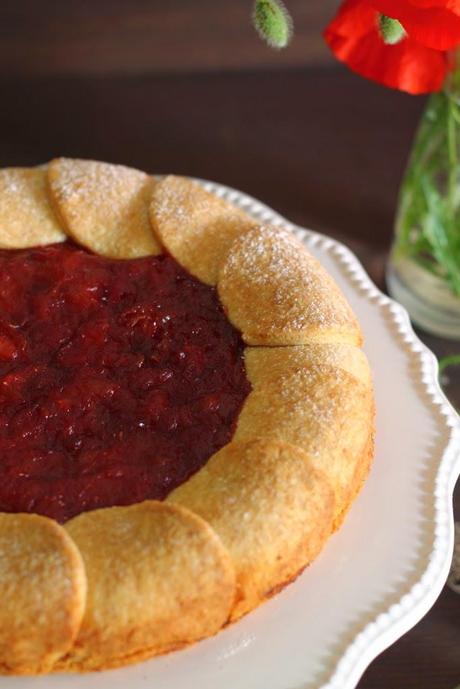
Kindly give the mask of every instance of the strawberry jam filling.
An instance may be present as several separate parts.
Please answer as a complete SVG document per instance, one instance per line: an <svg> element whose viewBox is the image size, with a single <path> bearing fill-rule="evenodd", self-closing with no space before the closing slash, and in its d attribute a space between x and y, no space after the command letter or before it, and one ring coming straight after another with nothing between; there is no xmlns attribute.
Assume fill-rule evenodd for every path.
<svg viewBox="0 0 460 689"><path fill-rule="evenodd" d="M238 414L250 389L242 359L243 346L239 333L229 324L214 289L189 276L169 255L125 261L110 260L89 253L68 243L23 251L0 251L0 512L37 512L62 522L83 511L107 506L132 504L148 498L161 499L204 465L208 458L231 439Z"/></svg>

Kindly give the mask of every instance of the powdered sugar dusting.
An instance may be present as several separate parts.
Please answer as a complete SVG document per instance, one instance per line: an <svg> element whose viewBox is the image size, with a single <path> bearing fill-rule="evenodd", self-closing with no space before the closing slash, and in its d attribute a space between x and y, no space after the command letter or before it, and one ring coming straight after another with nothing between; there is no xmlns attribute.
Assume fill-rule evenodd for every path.
<svg viewBox="0 0 460 689"><path fill-rule="evenodd" d="M99 254L115 258L132 258L154 254L161 252L149 222L148 209L154 184L154 180L143 172L123 166L85 160L75 160L61 158L51 162L49 168L50 189L59 212L69 232L77 242Z"/></svg>
<svg viewBox="0 0 460 689"><path fill-rule="evenodd" d="M322 471L329 478L339 497L337 511L341 510L346 491L352 489L356 463L361 461L372 427L373 409L372 392L347 372L328 365L319 365L285 374L281 372L271 380L255 386L248 398L239 418L234 440L242 440L255 437L274 438L301 447L311 458L314 466Z"/></svg>
<svg viewBox="0 0 460 689"><path fill-rule="evenodd" d="M232 247L219 277L218 286L221 299L228 309L230 318L242 331L247 342L254 344L300 344L309 339L318 339L331 330L337 337L337 331L343 330L349 339L359 341L359 328L348 304L336 285L319 263L288 230L271 226L263 226L252 230L236 240Z"/></svg>
<svg viewBox="0 0 460 689"><path fill-rule="evenodd" d="M151 207L151 220L154 230L167 250L191 273L207 284L216 284L219 271L234 240L256 225L254 219L227 201L221 199L205 190L194 182L182 177L168 176L159 182L154 191Z"/></svg>
<svg viewBox="0 0 460 689"><path fill-rule="evenodd" d="M69 159L61 158L51 164L59 167L59 179L54 182L54 187L62 202L72 198L87 202L93 201L99 197L110 198L115 202L120 193L125 193L130 188L136 187L140 184L147 182L148 175L144 172L121 165L113 165L106 163L94 161Z"/></svg>
<svg viewBox="0 0 460 689"><path fill-rule="evenodd" d="M39 671L53 663L56 658L68 650L73 640L74 628L80 617L85 589L83 565L77 556L75 547L62 529L52 522L35 515L15 514L0 514L0 579L2 603L0 633L0 646L8 648L7 661L9 667L15 671Z"/></svg>
<svg viewBox="0 0 460 689"><path fill-rule="evenodd" d="M280 374L289 375L298 371L315 368L322 366L347 371L368 388L372 387L369 365L363 351L356 346L343 343L314 343L309 345L285 347L250 347L245 350L245 362L247 374L251 383L255 387L278 378Z"/></svg>
<svg viewBox="0 0 460 689"><path fill-rule="evenodd" d="M66 238L54 213L48 197L46 181L46 172L41 168L24 169L20 168L7 168L0 171L0 247L11 249L25 248L62 241Z"/></svg>

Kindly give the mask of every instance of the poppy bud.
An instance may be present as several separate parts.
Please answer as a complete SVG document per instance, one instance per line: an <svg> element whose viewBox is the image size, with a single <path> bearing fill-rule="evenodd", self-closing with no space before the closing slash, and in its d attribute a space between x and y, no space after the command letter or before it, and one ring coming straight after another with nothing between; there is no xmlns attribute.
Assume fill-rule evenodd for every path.
<svg viewBox="0 0 460 689"><path fill-rule="evenodd" d="M379 15L379 31L383 41L387 45L394 45L400 42L407 34L402 24L397 20L382 14Z"/></svg>
<svg viewBox="0 0 460 689"><path fill-rule="evenodd" d="M293 24L291 16L281 0L256 0L253 12L253 25L261 37L266 41L269 46L280 49L287 46L292 36Z"/></svg>
<svg viewBox="0 0 460 689"><path fill-rule="evenodd" d="M460 5L458 15L454 12L460 0L343 0L337 13L324 32L325 39L335 56L360 75L385 85L414 95L439 91L443 86L449 67L447 49L460 46Z"/></svg>

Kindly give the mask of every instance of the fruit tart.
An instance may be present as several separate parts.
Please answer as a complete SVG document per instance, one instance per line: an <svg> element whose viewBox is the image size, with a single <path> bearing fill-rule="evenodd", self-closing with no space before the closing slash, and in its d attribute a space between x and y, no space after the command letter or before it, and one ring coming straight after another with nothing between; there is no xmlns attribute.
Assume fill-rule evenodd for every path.
<svg viewBox="0 0 460 689"><path fill-rule="evenodd" d="M176 649L216 633L272 596L310 564L342 520L364 482L372 459L374 406L370 373L357 320L334 280L287 229L262 225L250 215L185 178L170 175L159 180L141 171L107 163L60 158L38 168L8 168L0 173L0 673L17 674L99 670L123 665Z"/></svg>

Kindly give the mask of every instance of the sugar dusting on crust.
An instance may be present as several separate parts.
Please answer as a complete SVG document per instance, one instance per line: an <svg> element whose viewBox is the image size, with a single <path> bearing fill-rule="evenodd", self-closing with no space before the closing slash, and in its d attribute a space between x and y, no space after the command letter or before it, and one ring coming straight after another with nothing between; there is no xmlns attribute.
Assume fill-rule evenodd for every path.
<svg viewBox="0 0 460 689"><path fill-rule="evenodd" d="M229 317L237 327L241 329L246 341L251 344L302 344L311 340L321 340L323 337L360 343L361 335L355 318L347 302L334 282L319 263L289 231L271 226L263 226L252 230L235 241L219 276L218 287L221 300L228 309Z"/></svg>
<svg viewBox="0 0 460 689"><path fill-rule="evenodd" d="M190 272L203 282L214 285L217 281L218 272L226 257L233 241L256 225L254 219L232 204L206 191L202 187L188 179L169 175L158 183L154 191L150 212L152 225L161 241L174 258Z"/></svg>
<svg viewBox="0 0 460 689"><path fill-rule="evenodd" d="M43 168L7 168L0 171L0 248L17 249L31 247L64 241L66 237L51 206L47 190L46 173Z"/></svg>
<svg viewBox="0 0 460 689"><path fill-rule="evenodd" d="M51 162L51 166L59 168L59 180L55 185L56 192L60 200L65 201L71 198L87 202L95 200L99 194L105 198L110 198L112 202L116 202L120 189L127 186L137 185L139 181L143 183L149 178L145 172L120 165L113 165L97 161L79 160L61 158Z"/></svg>
<svg viewBox="0 0 460 689"><path fill-rule="evenodd" d="M247 375L253 386L257 386L261 384L275 379L282 373L286 375L304 369L309 369L323 364L347 371L368 388L372 386L369 364L363 351L356 346L345 343L312 343L314 344L285 347L248 347L245 351L245 363Z"/></svg>
<svg viewBox="0 0 460 689"><path fill-rule="evenodd" d="M192 642L218 631L228 618L235 595L235 575L230 557L209 525L196 515L181 507L156 501L146 501L127 507L116 507L83 513L66 524L66 528L80 549L85 563L89 586L86 612L75 647L57 669L88 670L102 669L116 663L133 654L155 655L169 647Z"/></svg>
<svg viewBox="0 0 460 689"><path fill-rule="evenodd" d="M216 531L229 551L235 564L240 595L232 612L232 620L237 618L265 599L274 588L287 582L317 554L331 530L333 511L333 492L326 479L312 468L310 458L299 448L272 438L252 437L241 442L233 441L213 456L203 470L177 489L169 496L169 500L184 505L201 515Z"/></svg>
<svg viewBox="0 0 460 689"><path fill-rule="evenodd" d="M115 258L133 258L162 252L154 236L148 217L148 208L155 181L144 172L123 166L85 160L76 160L61 158L52 161L49 166L49 180L52 197L58 212L69 232L77 242L102 255Z"/></svg>
<svg viewBox="0 0 460 689"><path fill-rule="evenodd" d="M187 188L178 187L177 184L171 184L171 180L180 179L171 176L159 182L157 192L154 199L155 207L155 214L160 221L170 221L175 222L180 225L183 221L187 219L187 209L190 192ZM194 205L197 212L200 213L203 211L203 206L206 202L199 196Z"/></svg>
<svg viewBox="0 0 460 689"><path fill-rule="evenodd" d="M350 471L363 453L356 449L369 425L370 392L344 371L336 369L342 360L333 350L327 360L305 367L296 354L285 367L277 362L272 373L256 384L242 413L237 433L243 442L229 444L177 492L185 497L178 501L202 515L218 533L237 567L246 599L237 601L231 616L237 617L262 601L269 592L284 583L317 554L330 529L332 502L329 486L351 485ZM232 320L243 332L247 343L292 344L327 341L360 342L359 328L342 294L320 265L287 230L265 227L232 236L233 246L227 259L229 244L209 261L215 267L225 257L219 280L219 292ZM226 560L221 552L215 553L214 534L197 534L190 524L171 524L166 536L163 526L158 537L138 548L147 531L122 519L106 534L102 520L94 523L90 539L84 534L82 545L93 550L102 607L114 597L115 605L109 605L103 628L113 634L112 644L98 656L89 640L86 659L78 661L79 648L75 648L74 669L105 668L118 641L123 649L139 635L139 645L145 644L146 632L133 625L128 631L116 629L118 619L129 615L135 600L148 617L150 592L154 592L157 607L184 604L184 610L172 612L172 626L190 614L190 629L185 642L216 631L223 621L203 622L203 632L195 629L205 615L211 615L224 597L214 581L219 574L215 560ZM146 174L118 166L107 166L102 177L93 166L83 171L76 161L66 161L59 184L54 183L55 203L76 239L101 254L132 257L132 244L112 231L128 220L145 228L147 192L139 204L120 206L120 198L143 185ZM45 555L32 553L29 568L16 541L4 548L0 539L0 574L5 562L18 561L10 591L14 592L18 581L28 581L32 573L46 571L51 586L55 577L64 594L72 589L72 580L57 551ZM155 211L161 221L169 220L175 227L186 226L190 217L187 203L174 192L167 192ZM190 581L188 570L205 578L211 594L189 611ZM51 615L42 605L42 588L35 587L32 593L40 624L65 620L63 605ZM107 554L117 550L114 562L128 573L119 581L131 583L137 598L127 589L126 600L117 592ZM211 214L208 201L194 198L194 211L198 217ZM171 629L167 614L160 625L145 621L148 633ZM5 198L18 196L18 181L11 177ZM96 223L101 232L90 246L86 230ZM228 575L227 593L229 600L233 600L233 575ZM156 638L152 650L145 649L145 656L164 649ZM237 445L232 468L226 455ZM197 251L197 235L190 234L191 249ZM312 465L322 470L305 481ZM133 566L142 569L142 576L132 577ZM164 595L164 586L173 588L176 595ZM303 460L297 444L310 452ZM152 582L154 567L159 569L158 581ZM152 566L145 555L153 547ZM267 568L267 558L271 558L273 570ZM251 462L241 462L246 453ZM329 481L320 479L324 470ZM110 510L102 511L110 521ZM17 603L14 616L21 615ZM202 245L209 248L209 236ZM146 594L142 593L145 574ZM273 582L265 580L268 571ZM301 549L296 541L304 539Z"/></svg>
<svg viewBox="0 0 460 689"><path fill-rule="evenodd" d="M159 219L175 222L180 225L184 220L188 221L191 212L205 220L207 216L224 212L250 221L255 226L256 222L236 206L221 198L207 191L201 186L187 178L170 175L159 182L155 198L155 213Z"/></svg>
<svg viewBox="0 0 460 689"><path fill-rule="evenodd" d="M69 650L75 639L82 617L86 593L86 582L83 564L76 547L61 527L54 522L37 515L23 514L0 514L0 592L2 603L0 610L0 668L7 673L34 673L47 671L60 656Z"/></svg>
<svg viewBox="0 0 460 689"><path fill-rule="evenodd" d="M354 489L354 477L359 463L363 457L363 449L367 444L373 421L373 409L372 390L361 383L348 373L333 366L321 364L289 373L280 372L271 380L253 384L253 388L239 417L234 440L241 440L256 436L277 439L301 447L313 461L313 466L327 476L335 490L337 498L337 512L341 511L348 500L350 492Z"/></svg>

